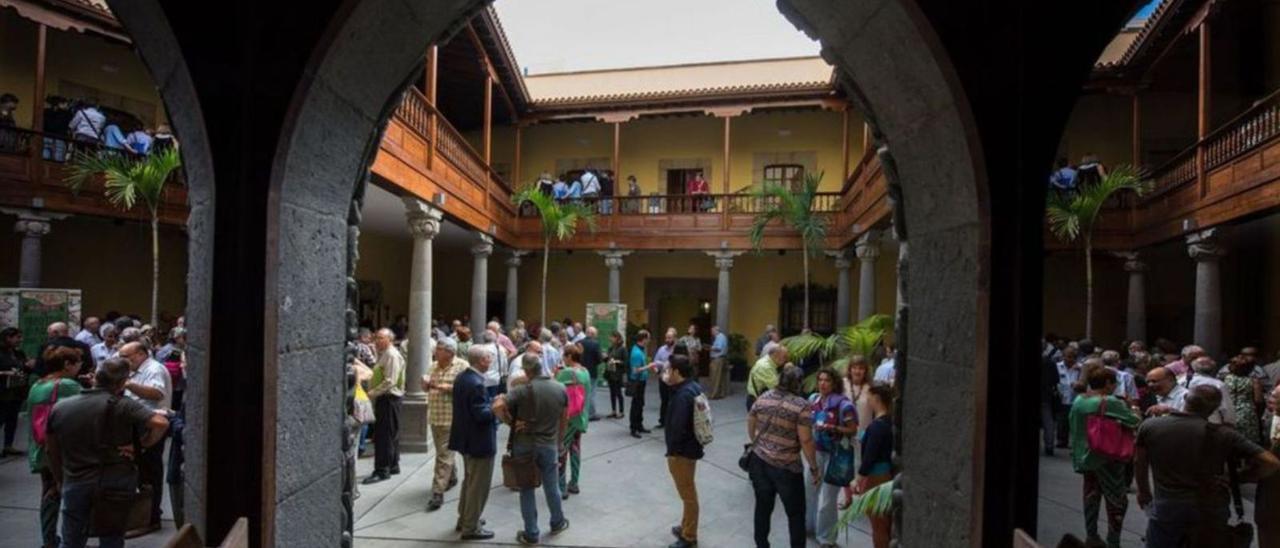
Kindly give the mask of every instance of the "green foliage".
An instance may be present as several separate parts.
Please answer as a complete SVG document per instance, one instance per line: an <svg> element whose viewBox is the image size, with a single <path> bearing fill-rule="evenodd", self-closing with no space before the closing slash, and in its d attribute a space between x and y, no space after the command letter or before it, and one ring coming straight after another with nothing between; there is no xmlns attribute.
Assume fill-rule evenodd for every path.
<svg viewBox="0 0 1280 548"><path fill-rule="evenodd" d="M862 516L866 515L883 516L891 513L893 506L893 489L895 481L891 480L867 490L866 492L853 498L849 507L842 511L837 525L837 529L843 529Z"/></svg>
<svg viewBox="0 0 1280 548"><path fill-rule="evenodd" d="M853 325L840 328L832 335L825 337L807 333L785 338L780 342L787 348L789 357L794 361L800 361L816 355L822 363L832 367L843 376L850 357L860 355L869 358L876 346L880 344L888 330L893 327L893 320L889 315L875 314ZM816 390L816 372L805 377L804 389L809 392Z"/></svg>
<svg viewBox="0 0 1280 548"><path fill-rule="evenodd" d="M778 220L800 233L806 254L816 257L821 251L825 240L828 221L827 217L819 213L815 209L818 190L823 174L806 173L801 190L794 192L785 186L765 184L755 185L751 193L755 200L763 205L753 222L748 235L753 246L758 252L763 242L764 230L769 223Z"/></svg>
<svg viewBox="0 0 1280 548"><path fill-rule="evenodd" d="M1074 193L1051 193L1047 202L1046 213L1051 230L1057 238L1065 242L1072 242L1083 236L1089 239L1094 224L1100 216L1104 205L1114 194L1128 189L1139 195L1146 194L1152 187L1151 182L1139 178L1136 171L1130 166L1119 166L1110 172L1097 183L1080 188Z"/></svg>
<svg viewBox="0 0 1280 548"><path fill-rule="evenodd" d="M749 347L749 341L744 335L737 333L728 335L728 347L726 355L728 363L734 365L747 364L747 351Z"/></svg>
<svg viewBox="0 0 1280 548"><path fill-rule="evenodd" d="M65 180L74 192L79 192L85 183L100 175L104 181L104 192L109 202L125 211L131 210L140 202L154 216L162 201L164 192L173 172L181 166L180 156L175 148L168 148L146 156L136 157L121 153L105 152L101 154L78 151L69 166L70 175Z"/></svg>
<svg viewBox="0 0 1280 548"><path fill-rule="evenodd" d="M531 204L538 212L544 238L564 241L572 238L576 233L580 223L586 225L593 233L598 222L595 213L590 207L576 201L557 201L539 191L535 186L531 185L515 194L512 199L518 207L526 203Z"/></svg>

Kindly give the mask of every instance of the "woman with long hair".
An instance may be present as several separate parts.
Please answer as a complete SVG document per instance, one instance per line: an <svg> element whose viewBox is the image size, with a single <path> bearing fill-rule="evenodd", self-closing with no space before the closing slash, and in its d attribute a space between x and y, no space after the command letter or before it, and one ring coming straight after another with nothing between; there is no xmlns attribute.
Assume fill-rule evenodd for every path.
<svg viewBox="0 0 1280 548"><path fill-rule="evenodd" d="M628 350L623 341L622 334L615 331L611 336L611 343L607 353L607 362L604 375L609 387L610 414L606 417L613 419L619 419L624 417L625 405L624 394L625 372L627 368Z"/></svg>
<svg viewBox="0 0 1280 548"><path fill-rule="evenodd" d="M893 388L885 384L876 384L870 387L869 401L872 408L874 417L870 424L866 426L862 434L861 459L853 490L855 494L860 495L872 488L889 481L892 477L893 428L892 411L894 394ZM892 519L890 515L867 514L872 528L873 545L877 548L888 548L890 540Z"/></svg>
<svg viewBox="0 0 1280 548"><path fill-rule="evenodd" d="M29 416L31 437L27 447L28 460L31 472L41 475L40 521L43 546L49 548L58 546L59 540L57 533L61 496L43 447L44 426L54 403L81 393L81 385L75 380L81 365L81 356L79 351L71 347L50 347L42 356L46 374L31 386L24 407Z"/></svg>
<svg viewBox="0 0 1280 548"><path fill-rule="evenodd" d="M854 406L856 413L856 422L858 431L853 438L855 448L860 446L861 434L870 424L874 416L870 401L871 393L872 377L868 361L863 355L852 355L849 360L843 384L844 388L844 394ZM852 502L853 490L851 485L844 488L844 501L839 504L839 509L844 509Z"/></svg>
<svg viewBox="0 0 1280 548"><path fill-rule="evenodd" d="M754 537L757 548L766 548L771 527L771 517L777 500L781 499L787 516L789 541L792 548L805 547L805 506L804 467L807 460L810 476L817 479L818 474L812 428L813 418L808 403L802 395L804 372L792 364L783 368L777 385L760 395L754 402L748 415L747 427L749 439L753 441L752 452L749 457L749 474L755 496L754 521Z"/></svg>
<svg viewBox="0 0 1280 548"><path fill-rule="evenodd" d="M838 452L853 451L852 439L859 429L854 405L844 394L842 378L837 371L829 367L823 367L816 373L818 391L809 398L810 410L813 415L813 436L815 441L817 477L811 478L806 487L806 529L813 532L821 548L834 548L836 544L838 530L835 526L837 517L836 506L842 488L847 486L848 478L841 480L844 485L830 483L826 472L829 464Z"/></svg>
<svg viewBox="0 0 1280 548"><path fill-rule="evenodd" d="M0 331L0 422L3 426L3 447L0 451L0 456L17 455L22 453L12 447L17 431L19 412L27 396L27 380L29 369L29 361L20 348L22 343L22 333L17 327L6 327Z"/></svg>
<svg viewBox="0 0 1280 548"><path fill-rule="evenodd" d="M566 410L568 420L564 433L559 460L559 482L562 499L568 499L570 495L579 493L579 481L581 465L581 437L586 433L589 417L586 411L585 398L588 393L587 389L591 382L589 373L581 363L582 348L576 344L567 344L564 348L563 355L564 361L563 366L556 374L555 379L566 387L570 399Z"/></svg>

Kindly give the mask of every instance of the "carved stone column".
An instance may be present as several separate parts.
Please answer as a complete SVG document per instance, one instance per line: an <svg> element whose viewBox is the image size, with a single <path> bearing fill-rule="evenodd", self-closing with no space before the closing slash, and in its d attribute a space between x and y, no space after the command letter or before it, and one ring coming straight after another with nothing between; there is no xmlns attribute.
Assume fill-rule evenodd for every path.
<svg viewBox="0 0 1280 548"><path fill-rule="evenodd" d="M402 404L400 446L404 452L426 452L428 448L427 407L426 394L417 380L424 374L431 358L432 282L433 238L440 232L441 211L422 201L405 197L407 223L413 238L411 265L409 304L408 354L406 362L406 375L405 396Z"/></svg>
<svg viewBox="0 0 1280 548"><path fill-rule="evenodd" d="M1148 268L1146 263L1141 260L1138 252L1116 253L1125 260L1124 269L1129 274L1128 285L1126 325L1126 338L1131 341L1146 341L1146 311L1145 288L1145 274Z"/></svg>
<svg viewBox="0 0 1280 548"><path fill-rule="evenodd" d="M474 261L471 299L470 326L473 336L477 336L484 331L486 325L488 280L487 273L487 261L493 250L493 241L491 237L482 233L476 233L479 241L470 248Z"/></svg>
<svg viewBox="0 0 1280 548"><path fill-rule="evenodd" d="M876 299L876 282L875 263L880 254L881 231L877 230L870 230L858 239L855 245L855 252L860 264L858 322L874 314Z"/></svg>
<svg viewBox="0 0 1280 548"><path fill-rule="evenodd" d="M22 235L21 249L19 263L19 287L40 287L42 270L42 237L51 231L50 219L34 215L21 215L14 226L15 232Z"/></svg>
<svg viewBox="0 0 1280 548"><path fill-rule="evenodd" d="M505 263L508 268L506 287L504 318L505 323L508 330L514 329L518 318L518 288L519 274L518 270L522 263L522 258L530 253L527 251L523 251L513 250L511 257L507 258Z"/></svg>
<svg viewBox="0 0 1280 548"><path fill-rule="evenodd" d="M604 258L606 266L609 272L608 277L608 294L609 302L614 303L621 303L620 290L620 271L623 266L624 262L623 258L633 252L629 251L622 251L613 250L599 252Z"/></svg>
<svg viewBox="0 0 1280 548"><path fill-rule="evenodd" d="M834 263L837 270L837 290L836 327L850 326L850 290L848 277L851 263L845 250L825 252L834 259Z"/></svg>
<svg viewBox="0 0 1280 548"><path fill-rule="evenodd" d="M731 295L730 278L730 271L733 266L734 258L742 254L742 251L711 251L706 253L715 259L715 265L718 270L717 301L715 321L722 333L730 333L730 299Z"/></svg>
<svg viewBox="0 0 1280 548"><path fill-rule="evenodd" d="M1222 313L1219 261L1226 251L1220 246L1216 237L1216 229L1209 229L1186 236L1189 256L1196 261L1196 274L1193 343L1203 347L1209 356L1217 356L1221 350L1221 335Z"/></svg>

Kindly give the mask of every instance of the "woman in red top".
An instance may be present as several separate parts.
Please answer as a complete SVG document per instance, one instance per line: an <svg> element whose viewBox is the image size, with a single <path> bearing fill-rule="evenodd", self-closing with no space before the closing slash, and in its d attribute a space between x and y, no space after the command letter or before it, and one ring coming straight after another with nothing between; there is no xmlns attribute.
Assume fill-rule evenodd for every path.
<svg viewBox="0 0 1280 548"><path fill-rule="evenodd" d="M691 195L692 210L697 211L705 211L711 209L709 198L705 198L706 195L710 194L709 185L699 171L687 184L687 194Z"/></svg>

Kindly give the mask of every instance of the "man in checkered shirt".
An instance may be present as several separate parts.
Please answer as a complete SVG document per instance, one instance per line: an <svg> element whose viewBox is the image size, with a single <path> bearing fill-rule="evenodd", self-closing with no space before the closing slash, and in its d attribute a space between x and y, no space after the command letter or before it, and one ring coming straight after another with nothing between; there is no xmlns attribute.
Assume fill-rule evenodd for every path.
<svg viewBox="0 0 1280 548"><path fill-rule="evenodd" d="M431 369L422 379L422 385L428 396L428 422L436 454L432 496L427 506L427 511L434 511L442 506L444 493L458 484L454 453L448 447L453 416L452 410L453 402L452 392L454 379L469 367L468 362L457 356L457 342L452 338L444 338L437 342L434 353L435 361Z"/></svg>

